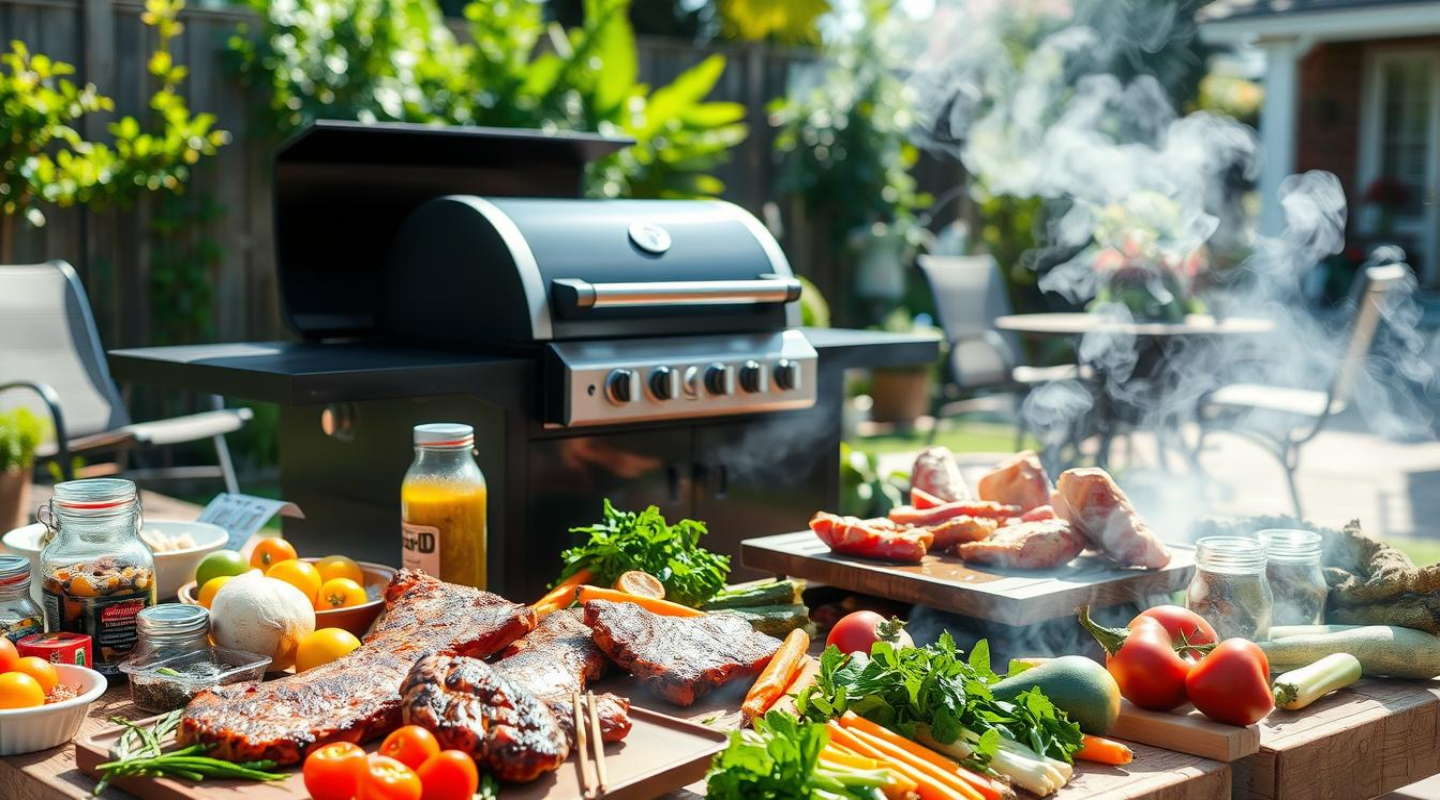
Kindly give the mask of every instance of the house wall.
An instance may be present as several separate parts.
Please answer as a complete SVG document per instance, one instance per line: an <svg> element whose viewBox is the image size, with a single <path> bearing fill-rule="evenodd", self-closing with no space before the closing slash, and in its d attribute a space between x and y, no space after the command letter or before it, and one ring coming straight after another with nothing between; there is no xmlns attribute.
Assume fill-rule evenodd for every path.
<svg viewBox="0 0 1440 800"><path fill-rule="evenodd" d="M1296 131L1296 171L1323 170L1336 174L1344 186L1349 204L1353 209L1365 189L1356 186L1359 160L1364 52L1367 43L1359 42L1319 43L1305 56L1300 65L1300 81Z"/></svg>

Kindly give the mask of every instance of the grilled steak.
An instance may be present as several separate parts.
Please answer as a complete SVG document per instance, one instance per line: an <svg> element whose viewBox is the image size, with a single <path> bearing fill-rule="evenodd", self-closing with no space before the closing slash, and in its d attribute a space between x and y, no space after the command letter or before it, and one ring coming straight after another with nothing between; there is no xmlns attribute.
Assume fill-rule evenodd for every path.
<svg viewBox="0 0 1440 800"><path fill-rule="evenodd" d="M281 765L296 763L317 746L334 741L363 742L400 725L400 686L417 659L429 653L489 656L528 633L536 624L535 612L488 592L445 583L418 571L400 570L385 591L386 610L360 648L332 662L297 675L264 683L234 684L200 692L187 707L177 734L181 744L207 743L215 746L209 755L236 761L270 759Z"/></svg>
<svg viewBox="0 0 1440 800"><path fill-rule="evenodd" d="M572 693L584 691L586 686L601 676L610 662L593 641L591 629L582 622L580 609L567 609L552 613L542 618L534 631L502 652L501 659L492 665L496 673L525 688L550 707L567 737L573 737ZM629 700L605 693L596 697L604 742L621 741L630 731Z"/></svg>
<svg viewBox="0 0 1440 800"><path fill-rule="evenodd" d="M755 675L766 665L780 645L778 640L757 632L746 622L738 618L716 615L680 618L657 615L633 603L621 603L597 600L585 604L585 623L593 630L595 643L620 666L628 670L655 694L679 706L689 706L698 698L729 681Z"/></svg>
<svg viewBox="0 0 1440 800"><path fill-rule="evenodd" d="M547 704L479 659L460 656L425 656L413 666L400 689L404 723L419 725L432 732L443 748L461 750L471 755L478 763L504 781L525 782L558 768L569 757L570 741Z"/></svg>

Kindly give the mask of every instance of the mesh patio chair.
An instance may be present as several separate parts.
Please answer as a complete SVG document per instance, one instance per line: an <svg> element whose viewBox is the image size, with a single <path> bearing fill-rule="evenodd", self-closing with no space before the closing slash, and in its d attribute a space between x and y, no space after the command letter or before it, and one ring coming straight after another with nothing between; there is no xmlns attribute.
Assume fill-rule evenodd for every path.
<svg viewBox="0 0 1440 800"><path fill-rule="evenodd" d="M186 476L208 475L222 477L227 491L238 492L238 485L224 435L240 429L252 416L250 409L223 409L219 396L210 398L215 410L150 422L132 422L109 372L86 293L73 268L61 260L41 264L0 267L0 411L23 406L52 423L55 440L36 454L41 459L55 461L65 479L73 478L73 457L115 453L123 457L131 447L161 447L211 438L217 451L216 467L185 471Z"/></svg>
<svg viewBox="0 0 1440 800"><path fill-rule="evenodd" d="M1014 334L997 330L993 321L1014 311L998 266L992 255L968 256L920 255L916 261L934 296L938 319L949 348L947 367L948 382L932 411L936 421L929 436L932 443L942 420L968 413L996 412L1012 415L1016 426L1016 450L1021 449L1026 431L1020 409L1026 395L1034 388L1052 381L1079 378L1079 369L1073 364L1037 368L1021 363L1019 342Z"/></svg>
<svg viewBox="0 0 1440 800"><path fill-rule="evenodd" d="M1392 292L1414 290L1408 269L1400 263L1366 268L1356 280L1353 296L1356 308L1345 354L1327 388L1312 389L1249 383L1235 383L1222 386L1200 400L1200 433L1194 453L1199 453L1207 436L1216 433L1231 433L1257 443L1272 453L1285 469L1287 483L1296 517L1304 517L1295 477L1302 447L1318 435L1328 420L1345 409L1377 334L1387 296Z"/></svg>

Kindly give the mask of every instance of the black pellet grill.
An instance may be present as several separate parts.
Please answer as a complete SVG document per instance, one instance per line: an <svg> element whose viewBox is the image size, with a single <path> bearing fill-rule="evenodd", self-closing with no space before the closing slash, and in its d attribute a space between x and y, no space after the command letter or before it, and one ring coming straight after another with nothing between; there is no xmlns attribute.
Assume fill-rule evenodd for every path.
<svg viewBox="0 0 1440 800"><path fill-rule="evenodd" d="M422 422L457 421L475 426L478 460L489 482L489 581L492 588L519 598L537 595L559 570L559 553L579 539L569 529L599 520L604 498L627 510L656 504L670 520L690 517L708 523L707 547L735 554L744 538L802 528L814 510L837 506L843 367L934 359L937 345L929 339L798 328L800 286L776 241L750 213L723 201L580 199L578 193L585 164L629 144L620 139L523 131L324 122L309 128L277 150L274 180L278 274L285 317L300 341L118 351L111 357L120 376L280 404L281 494L304 508L306 520L285 520L285 534L306 555L337 553L395 565L399 560L399 482L411 458L411 427Z"/></svg>

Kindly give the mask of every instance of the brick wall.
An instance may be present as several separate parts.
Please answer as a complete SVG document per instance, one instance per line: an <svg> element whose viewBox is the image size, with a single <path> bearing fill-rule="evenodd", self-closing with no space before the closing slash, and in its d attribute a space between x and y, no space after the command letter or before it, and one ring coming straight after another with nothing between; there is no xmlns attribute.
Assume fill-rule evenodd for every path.
<svg viewBox="0 0 1440 800"><path fill-rule="evenodd" d="M1353 208L1365 188L1356 186L1359 164L1360 132L1364 54L1365 42L1317 44L1306 56L1300 66L1300 93L1296 131L1296 171L1323 170L1336 174L1344 185L1349 203Z"/></svg>

